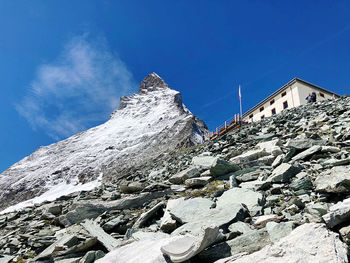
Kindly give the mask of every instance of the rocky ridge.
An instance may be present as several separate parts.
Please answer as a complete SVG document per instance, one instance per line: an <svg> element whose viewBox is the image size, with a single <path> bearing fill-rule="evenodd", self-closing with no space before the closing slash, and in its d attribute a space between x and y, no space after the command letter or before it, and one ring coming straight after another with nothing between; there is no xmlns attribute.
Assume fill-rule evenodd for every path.
<svg viewBox="0 0 350 263"><path fill-rule="evenodd" d="M0 216L0 262L153 262L185 262L189 263L206 262L227 263L238 262L348 262L348 248L350 241L350 96L337 99L319 102L284 111L280 114L246 126L239 130L223 136L212 142L181 150L151 163L141 165L136 171L123 178L115 178L91 191L84 191L63 196L53 202L48 202Z"/></svg>
<svg viewBox="0 0 350 263"><path fill-rule="evenodd" d="M101 179L107 181L113 178L126 176L141 166L158 158L164 154L168 154L182 148L201 143L203 134L208 132L204 123L195 116L183 105L181 94L169 88L167 84L157 74L152 73L141 82L139 93L121 98L119 108L111 114L110 120L101 125L75 135L69 138L54 144L40 148L32 154L12 166L0 175L0 211L7 207L26 200L37 197L33 200L27 201L24 205L32 204L46 198L50 200L64 194L78 190L90 190L100 184Z"/></svg>

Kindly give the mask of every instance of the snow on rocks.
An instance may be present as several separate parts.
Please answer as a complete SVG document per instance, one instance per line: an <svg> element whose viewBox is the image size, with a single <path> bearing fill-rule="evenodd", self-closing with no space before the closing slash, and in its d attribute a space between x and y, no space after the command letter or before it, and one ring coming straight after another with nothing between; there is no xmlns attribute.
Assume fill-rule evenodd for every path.
<svg viewBox="0 0 350 263"><path fill-rule="evenodd" d="M179 148L198 144L202 142L202 136L208 132L204 123L195 116L183 105L180 93L169 88L166 84L157 74L153 73L148 76L141 82L139 94L134 94L130 96L121 98L119 109L112 113L110 120L98 126L72 136L62 141L40 148L29 156L16 163L0 175L0 210L24 201L41 195L56 188L60 184L65 184L71 182L75 185L84 184L96 180L102 172L104 178L120 177L154 159L165 153L173 152ZM63 188L61 193L57 197L67 194ZM84 190L77 187L75 191ZM85 190L91 190L91 187Z"/></svg>

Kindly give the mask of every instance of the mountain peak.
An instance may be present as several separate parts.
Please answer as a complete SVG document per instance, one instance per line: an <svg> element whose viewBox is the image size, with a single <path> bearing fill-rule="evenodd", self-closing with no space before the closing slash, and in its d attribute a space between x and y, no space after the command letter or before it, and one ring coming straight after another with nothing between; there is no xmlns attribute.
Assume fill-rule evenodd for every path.
<svg viewBox="0 0 350 263"><path fill-rule="evenodd" d="M153 91L157 89L158 88L162 88L166 89L169 88L168 86L161 77L157 74L153 72L144 78L144 80L140 83L139 94L143 94L148 92L149 91Z"/></svg>

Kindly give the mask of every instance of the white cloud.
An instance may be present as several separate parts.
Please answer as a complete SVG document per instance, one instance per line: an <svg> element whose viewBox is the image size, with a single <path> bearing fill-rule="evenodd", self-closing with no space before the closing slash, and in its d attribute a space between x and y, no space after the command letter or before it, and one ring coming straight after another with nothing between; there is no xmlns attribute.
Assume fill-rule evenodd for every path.
<svg viewBox="0 0 350 263"><path fill-rule="evenodd" d="M109 115L119 104L119 97L136 91L136 85L131 73L117 55L111 52L103 39L96 42L90 42L86 36L80 36L72 39L64 48L60 56L52 63L44 64L39 66L35 78L30 84L28 94L23 98L21 102L16 104L16 108L19 113L26 118L34 129L42 129L50 136L55 139L60 139L86 129L97 122L101 122L107 119Z"/></svg>

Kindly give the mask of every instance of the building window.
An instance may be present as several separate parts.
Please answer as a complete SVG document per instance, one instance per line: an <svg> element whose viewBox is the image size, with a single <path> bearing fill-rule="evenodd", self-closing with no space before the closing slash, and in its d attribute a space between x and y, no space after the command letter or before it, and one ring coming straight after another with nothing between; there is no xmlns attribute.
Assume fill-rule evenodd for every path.
<svg viewBox="0 0 350 263"><path fill-rule="evenodd" d="M261 119L264 119L266 117L263 115L262 114Z"/></svg>
<svg viewBox="0 0 350 263"><path fill-rule="evenodd" d="M264 109L264 107L261 107L260 110L261 113Z"/></svg>
<svg viewBox="0 0 350 263"><path fill-rule="evenodd" d="M249 115L249 118L252 119L253 118L253 114Z"/></svg>
<svg viewBox="0 0 350 263"><path fill-rule="evenodd" d="M282 97L284 97L286 95L286 91L282 93L281 96Z"/></svg>
<svg viewBox="0 0 350 263"><path fill-rule="evenodd" d="M319 93L320 97L324 98L325 97L323 93Z"/></svg>
<svg viewBox="0 0 350 263"><path fill-rule="evenodd" d="M287 109L288 107L288 102L286 101L284 102L283 103L283 109Z"/></svg>
<svg viewBox="0 0 350 263"><path fill-rule="evenodd" d="M274 107L271 111L272 115L276 115L276 109Z"/></svg>
<svg viewBox="0 0 350 263"><path fill-rule="evenodd" d="M270 102L270 105L274 104L275 100L273 98Z"/></svg>

